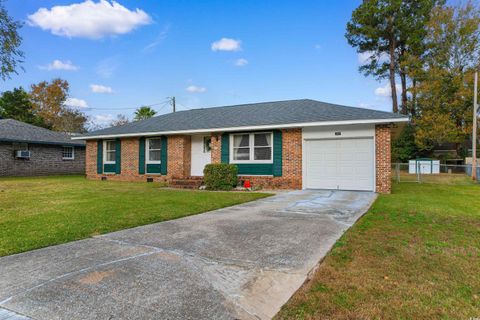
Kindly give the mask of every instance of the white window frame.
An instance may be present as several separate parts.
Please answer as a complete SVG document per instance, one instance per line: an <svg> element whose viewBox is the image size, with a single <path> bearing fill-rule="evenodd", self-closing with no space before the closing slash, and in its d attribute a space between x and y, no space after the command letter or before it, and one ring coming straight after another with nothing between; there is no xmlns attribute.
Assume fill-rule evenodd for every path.
<svg viewBox="0 0 480 320"><path fill-rule="evenodd" d="M116 160L112 161L107 161L107 146L108 142L113 142L115 146L115 160L116 158L116 151L117 153L116 146L116 140L105 140L103 143L103 163L106 164L116 164Z"/></svg>
<svg viewBox="0 0 480 320"><path fill-rule="evenodd" d="M150 153L149 154L150 148L149 149L150 141L151 140L160 140L160 149L151 149L154 150L159 150L160 152L160 160L161 158L161 145L162 143L161 138L156 138L156 137L154 138L149 138L145 139L146 143L145 144L145 151L146 155L145 156L146 164L161 164L161 160L155 161L149 159Z"/></svg>
<svg viewBox="0 0 480 320"><path fill-rule="evenodd" d="M75 151L74 146L62 146L62 160L74 160L75 158ZM64 148L71 148L71 155L72 153L71 157L65 157L64 154Z"/></svg>
<svg viewBox="0 0 480 320"><path fill-rule="evenodd" d="M273 164L273 150L274 146L273 136L273 132L245 132L243 133L237 133L229 135L229 155L230 163L235 164ZM254 143L254 134L270 134L271 147L271 155L270 160L254 160L254 152L255 148ZM234 160L234 152L233 154L234 146L234 136L244 135L249 134L249 150L250 160Z"/></svg>

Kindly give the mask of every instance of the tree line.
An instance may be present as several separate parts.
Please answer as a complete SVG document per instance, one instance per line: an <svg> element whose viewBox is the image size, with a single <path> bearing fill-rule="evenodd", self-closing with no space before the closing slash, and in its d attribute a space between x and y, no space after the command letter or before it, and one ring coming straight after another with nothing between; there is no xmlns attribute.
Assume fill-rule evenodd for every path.
<svg viewBox="0 0 480 320"><path fill-rule="evenodd" d="M446 143L455 144L458 155L466 156L468 148L466 143L470 136L474 119L473 114L473 76L480 63L480 12L477 4L471 2L455 5L448 5L442 0L364 0L360 6L354 11L347 25L346 39L360 53L370 57L358 70L366 76L372 76L379 80L388 79L391 91L392 111L411 116L411 124L394 144L394 156L399 160L405 161L419 154L429 155L436 146Z"/></svg>
<svg viewBox="0 0 480 320"><path fill-rule="evenodd" d="M21 87L8 91L3 92L0 96L0 117L13 119L56 131L72 133L83 133L92 130L99 129L103 127L95 123L83 112L75 108L68 105L67 100L69 96L69 85L68 81L61 79L53 79L51 82L43 81L37 84L33 84L28 92ZM148 106L142 106L135 110L134 117L134 121L143 120L152 117L157 113ZM119 114L116 118L103 126L118 126L128 123L129 119L124 115Z"/></svg>
<svg viewBox="0 0 480 320"><path fill-rule="evenodd" d="M29 92L21 87L8 91L3 92L0 98L0 117L13 119L57 131L75 133L83 133L87 131L87 123L88 117L82 112L67 105L66 101L68 97L69 85L66 80L59 79L55 79L50 82L44 81L32 85Z"/></svg>

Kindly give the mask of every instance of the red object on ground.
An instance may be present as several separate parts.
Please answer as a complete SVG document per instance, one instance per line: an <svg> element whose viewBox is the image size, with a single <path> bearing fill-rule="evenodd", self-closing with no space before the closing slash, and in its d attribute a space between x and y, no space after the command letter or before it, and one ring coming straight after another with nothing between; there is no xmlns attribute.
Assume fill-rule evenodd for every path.
<svg viewBox="0 0 480 320"><path fill-rule="evenodd" d="M250 180L245 180L244 183L244 187L248 189L252 187L251 186Z"/></svg>

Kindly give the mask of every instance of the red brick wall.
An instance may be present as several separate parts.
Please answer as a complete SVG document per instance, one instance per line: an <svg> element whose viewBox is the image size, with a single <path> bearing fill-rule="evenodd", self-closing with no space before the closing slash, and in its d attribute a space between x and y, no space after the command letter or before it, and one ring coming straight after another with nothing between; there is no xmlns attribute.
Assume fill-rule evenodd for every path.
<svg viewBox="0 0 480 320"><path fill-rule="evenodd" d="M88 140L86 150L86 169L87 177L91 179L100 179L103 175L109 180L140 181L146 181L146 177L153 177L155 181L167 181L173 178L180 178L190 176L191 164L191 136L168 136L168 163L167 176L153 175L149 174L142 175L138 174L139 138L130 138L122 139L122 157L121 174L117 175L109 174L97 174L97 141ZM250 179L254 185L261 186L265 188L288 189L301 189L302 185L302 133L301 129L285 129L282 136L283 146L282 177L262 177L256 176L242 177L242 179ZM212 134L212 163L220 163L221 157L221 134Z"/></svg>
<svg viewBox="0 0 480 320"><path fill-rule="evenodd" d="M178 136L168 136L168 164L167 169L168 175L175 179L182 178L190 176L191 168L191 136L176 135Z"/></svg>
<svg viewBox="0 0 480 320"><path fill-rule="evenodd" d="M377 125L375 128L375 150L376 172L376 192L381 193L387 193L387 194L391 192L391 128L387 125Z"/></svg>
<svg viewBox="0 0 480 320"><path fill-rule="evenodd" d="M221 161L221 142L222 134L220 133L212 133L211 138L211 163L220 163Z"/></svg>
<svg viewBox="0 0 480 320"><path fill-rule="evenodd" d="M253 186L260 186L266 189L302 189L302 129L282 129L282 177L262 176L242 176L238 178L241 180L250 180Z"/></svg>
<svg viewBox="0 0 480 320"><path fill-rule="evenodd" d="M283 163L282 170L283 176L282 178L290 181L290 185L295 189L302 189L302 129L286 129L282 130L283 146L282 145L283 153Z"/></svg>
<svg viewBox="0 0 480 320"><path fill-rule="evenodd" d="M122 139L122 170L120 175L98 175L96 162L97 158L97 142L88 139L86 149L86 173L88 178L99 179L103 176L107 176L109 180L146 181L146 177L153 177L155 181L168 181L173 178L182 178L190 176L191 164L191 137L186 135L168 136L168 176L152 175L138 175L138 150L139 138ZM249 179L254 186L260 186L267 189L302 189L302 129L284 129L282 137L282 151L283 155L282 168L282 177L260 176L241 176L241 180ZM375 128L376 160L376 191L380 193L391 193L391 137L390 128L384 125L380 125ZM221 163L221 134L212 134L212 163Z"/></svg>
<svg viewBox="0 0 480 320"><path fill-rule="evenodd" d="M141 175L138 173L139 169L139 138L125 138L121 140L121 174L97 174L97 141L91 140L87 140L86 153L86 170L87 178L92 179L100 179L106 176L108 180L125 181L146 181L147 178L153 178L154 181L161 182L169 180L170 176L170 172L167 176L163 176L156 174L145 174ZM168 152L176 153L176 148L173 146L171 151L169 142Z"/></svg>

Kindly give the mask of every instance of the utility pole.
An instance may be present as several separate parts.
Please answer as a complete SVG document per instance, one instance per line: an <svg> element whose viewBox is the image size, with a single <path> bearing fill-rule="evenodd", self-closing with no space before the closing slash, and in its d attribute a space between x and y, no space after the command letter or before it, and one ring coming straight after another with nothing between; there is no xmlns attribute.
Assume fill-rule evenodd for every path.
<svg viewBox="0 0 480 320"><path fill-rule="evenodd" d="M474 99L473 118L473 122L472 143L472 179L475 180L477 179L476 169L477 167L477 111L478 107L477 100L478 78L478 70L475 71L474 80Z"/></svg>
<svg viewBox="0 0 480 320"><path fill-rule="evenodd" d="M173 112L176 112L176 103L174 95L171 99L172 106L173 110Z"/></svg>

